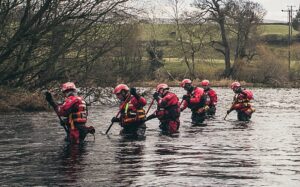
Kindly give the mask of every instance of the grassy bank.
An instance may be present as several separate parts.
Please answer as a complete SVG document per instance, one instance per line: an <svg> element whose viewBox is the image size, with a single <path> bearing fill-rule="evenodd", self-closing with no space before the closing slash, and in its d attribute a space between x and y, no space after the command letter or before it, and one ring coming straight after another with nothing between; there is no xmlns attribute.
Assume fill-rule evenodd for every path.
<svg viewBox="0 0 300 187"><path fill-rule="evenodd" d="M41 94L36 92L34 93L27 91L28 90L14 88L0 87L0 111L1 113L14 112L28 112L43 111L48 110L48 106L44 99L44 98Z"/></svg>

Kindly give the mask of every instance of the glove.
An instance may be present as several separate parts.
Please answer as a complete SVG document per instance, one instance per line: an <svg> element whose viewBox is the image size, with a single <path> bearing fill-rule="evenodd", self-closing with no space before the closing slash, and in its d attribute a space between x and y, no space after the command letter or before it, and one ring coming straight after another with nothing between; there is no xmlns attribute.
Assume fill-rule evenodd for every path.
<svg viewBox="0 0 300 187"><path fill-rule="evenodd" d="M229 114L232 110L230 108L228 111L227 109L227 114Z"/></svg>
<svg viewBox="0 0 300 187"><path fill-rule="evenodd" d="M138 100L139 98L139 96L136 91L136 88L130 88L130 94L137 98Z"/></svg>
<svg viewBox="0 0 300 187"><path fill-rule="evenodd" d="M154 114L149 115L151 116L146 117L146 121L156 118L156 115Z"/></svg>
<svg viewBox="0 0 300 187"><path fill-rule="evenodd" d="M120 122L120 119L116 117L113 117L111 120L112 123L116 122Z"/></svg>
<svg viewBox="0 0 300 187"><path fill-rule="evenodd" d="M88 133L93 134L95 133L95 128L92 126L90 126L86 128Z"/></svg>
<svg viewBox="0 0 300 187"><path fill-rule="evenodd" d="M66 125L66 121L62 120L61 119L60 124L61 126L65 126Z"/></svg>
<svg viewBox="0 0 300 187"><path fill-rule="evenodd" d="M205 107L204 105L204 111L208 111L210 108L210 107L206 105Z"/></svg>
<svg viewBox="0 0 300 187"><path fill-rule="evenodd" d="M137 95L136 88L130 88L130 94L134 96L136 96Z"/></svg>
<svg viewBox="0 0 300 187"><path fill-rule="evenodd" d="M188 103L190 99L190 96L186 95L183 95L182 99L187 101Z"/></svg>
<svg viewBox="0 0 300 187"><path fill-rule="evenodd" d="M153 94L153 98L156 100L160 99L159 98L159 94L160 93L156 92Z"/></svg>
<svg viewBox="0 0 300 187"><path fill-rule="evenodd" d="M48 92L45 92L46 101L53 107L57 106L56 105L54 101L51 93L47 91Z"/></svg>

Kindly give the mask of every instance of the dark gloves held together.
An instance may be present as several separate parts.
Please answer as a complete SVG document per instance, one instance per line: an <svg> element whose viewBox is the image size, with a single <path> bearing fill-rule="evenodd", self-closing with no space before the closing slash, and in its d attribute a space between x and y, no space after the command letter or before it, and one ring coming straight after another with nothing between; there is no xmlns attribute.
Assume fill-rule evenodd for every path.
<svg viewBox="0 0 300 187"><path fill-rule="evenodd" d="M56 105L54 101L51 93L47 91L48 92L45 92L46 101L53 107L57 106Z"/></svg>
<svg viewBox="0 0 300 187"><path fill-rule="evenodd" d="M188 103L190 99L190 96L186 95L183 95L182 99L187 101Z"/></svg>
<svg viewBox="0 0 300 187"><path fill-rule="evenodd" d="M159 94L160 93L156 92L153 94L153 98L156 100L160 99L159 98Z"/></svg>
<svg viewBox="0 0 300 187"><path fill-rule="evenodd" d="M137 98L138 100L139 96L137 93L136 88L130 88L130 94Z"/></svg>
<svg viewBox="0 0 300 187"><path fill-rule="evenodd" d="M116 122L120 122L120 119L116 117L113 117L111 120L112 123Z"/></svg>

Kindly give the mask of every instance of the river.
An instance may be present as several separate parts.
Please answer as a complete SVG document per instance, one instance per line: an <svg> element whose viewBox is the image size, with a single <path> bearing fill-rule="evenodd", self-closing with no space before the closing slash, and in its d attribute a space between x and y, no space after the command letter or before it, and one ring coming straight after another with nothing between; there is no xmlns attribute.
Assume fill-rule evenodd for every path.
<svg viewBox="0 0 300 187"><path fill-rule="evenodd" d="M300 186L300 100L299 89L290 89L252 88L255 98L254 103L256 111L249 123L238 122L235 112L230 113L226 121L223 119L234 95L229 88L215 88L219 96L216 118L206 121L207 127L191 126L190 111L186 110L181 114L181 122L180 133L173 137L161 135L158 128L158 121L155 119L147 122L146 139L138 141L125 139L119 136L120 127L115 123L107 136L103 134L110 124L110 119L116 114L118 109L116 105L108 105L92 106L89 111L89 120L88 125L93 125L96 129L95 139L89 135L86 142L82 145L67 145L64 141L65 132L58 122L57 117L54 112L0 114L0 186L256 186ZM177 88L170 88L181 98L184 93L183 89ZM155 109L151 108L150 113Z"/></svg>

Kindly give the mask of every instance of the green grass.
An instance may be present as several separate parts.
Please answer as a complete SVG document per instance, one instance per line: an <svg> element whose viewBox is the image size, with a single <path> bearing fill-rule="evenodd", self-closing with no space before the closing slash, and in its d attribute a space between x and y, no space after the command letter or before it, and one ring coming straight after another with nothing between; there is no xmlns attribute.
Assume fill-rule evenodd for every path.
<svg viewBox="0 0 300 187"><path fill-rule="evenodd" d="M162 41L171 41L175 39L175 36L171 34L171 33L176 31L176 27L175 24L140 24L139 28L141 32L140 31L140 35L139 39L143 41L147 41L155 39L155 40ZM281 35L288 35L288 25L269 24L258 26L263 36L264 35L274 34ZM293 30L293 36L294 36L300 33L299 32L295 30Z"/></svg>
<svg viewBox="0 0 300 187"><path fill-rule="evenodd" d="M220 59L216 59L212 60L213 61L207 60L197 59L195 63L195 73L203 76L213 75L224 70L224 60ZM174 58L165 58L164 61L165 69L169 71L172 75L177 76L182 76L188 71L187 66L183 60L182 59Z"/></svg>
<svg viewBox="0 0 300 187"><path fill-rule="evenodd" d="M260 28L262 32L262 35L276 34L277 35L288 35L288 25L277 25L273 24L275 25L261 25ZM293 36L297 35L299 32L293 29Z"/></svg>

